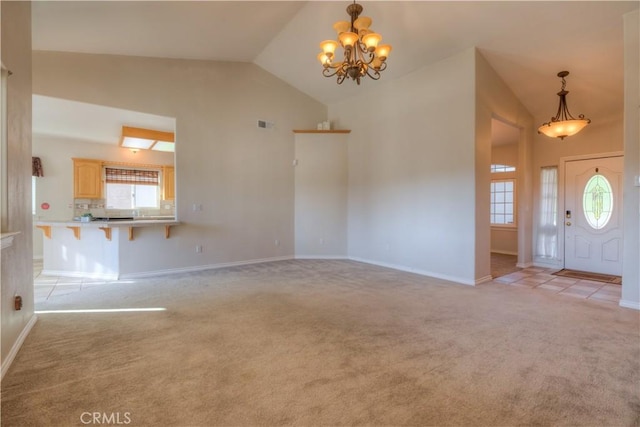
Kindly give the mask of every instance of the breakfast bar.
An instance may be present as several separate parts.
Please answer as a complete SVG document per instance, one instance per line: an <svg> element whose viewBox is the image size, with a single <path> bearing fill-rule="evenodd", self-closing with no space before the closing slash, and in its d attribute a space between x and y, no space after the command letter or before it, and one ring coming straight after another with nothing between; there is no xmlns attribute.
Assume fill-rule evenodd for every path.
<svg viewBox="0 0 640 427"><path fill-rule="evenodd" d="M112 280L117 280L120 276L120 261L126 245L135 244L141 229L148 230L145 235L147 239L156 237L159 233L166 239L171 238L171 228L181 223L173 219L157 219L141 217L127 220L95 220L86 222L80 221L38 221L35 226L43 232L43 274L72 277L82 277Z"/></svg>

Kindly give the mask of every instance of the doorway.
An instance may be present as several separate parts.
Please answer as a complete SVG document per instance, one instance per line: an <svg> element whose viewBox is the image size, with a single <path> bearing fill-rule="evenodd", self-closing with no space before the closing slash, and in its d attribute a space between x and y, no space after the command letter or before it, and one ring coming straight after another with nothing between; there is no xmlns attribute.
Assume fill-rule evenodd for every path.
<svg viewBox="0 0 640 427"><path fill-rule="evenodd" d="M564 169L564 202L563 219L564 249L564 269L619 276L622 276L622 229L622 219L623 155L566 161Z"/></svg>
<svg viewBox="0 0 640 427"><path fill-rule="evenodd" d="M520 129L497 118L493 118L491 123L491 186L490 197L491 275L494 279L520 270L517 266L518 260L518 194L519 149Z"/></svg>

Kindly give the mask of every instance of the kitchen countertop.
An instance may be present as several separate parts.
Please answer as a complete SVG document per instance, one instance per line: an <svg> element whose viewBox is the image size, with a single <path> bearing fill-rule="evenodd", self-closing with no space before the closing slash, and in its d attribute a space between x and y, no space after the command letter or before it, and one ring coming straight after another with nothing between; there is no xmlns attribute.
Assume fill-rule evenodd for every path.
<svg viewBox="0 0 640 427"><path fill-rule="evenodd" d="M157 219L135 219L133 220L106 220L85 222L70 220L40 220L36 222L36 226L54 226L77 227L98 228L135 227L166 226L178 225L180 222L174 219L173 220Z"/></svg>

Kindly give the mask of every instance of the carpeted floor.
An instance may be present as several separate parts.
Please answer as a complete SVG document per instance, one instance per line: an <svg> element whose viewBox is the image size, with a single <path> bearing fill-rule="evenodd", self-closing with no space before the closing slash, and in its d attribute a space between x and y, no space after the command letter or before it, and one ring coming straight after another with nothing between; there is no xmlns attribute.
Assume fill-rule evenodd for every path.
<svg viewBox="0 0 640 427"><path fill-rule="evenodd" d="M54 311L65 309L164 308L160 311L69 313L42 313L2 383L2 426L80 426L94 412L132 426L413 425L442 425L491 426L531 425L640 426L640 368L639 313L613 304L572 298L495 283L471 287L355 262L298 260L277 262L92 287L42 303L39 310Z"/></svg>

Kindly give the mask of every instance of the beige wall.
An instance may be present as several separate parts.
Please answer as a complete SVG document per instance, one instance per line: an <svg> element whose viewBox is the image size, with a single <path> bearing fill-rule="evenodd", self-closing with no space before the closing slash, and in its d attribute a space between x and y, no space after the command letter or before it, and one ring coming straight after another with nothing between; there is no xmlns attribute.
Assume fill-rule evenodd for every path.
<svg viewBox="0 0 640 427"><path fill-rule="evenodd" d="M518 166L518 147L517 140L515 144L508 144L496 146L492 146L491 156L491 160L492 164L501 164L505 165Z"/></svg>
<svg viewBox="0 0 640 427"><path fill-rule="evenodd" d="M340 128L353 130L349 137L349 180L348 233L349 257L356 259L470 284L475 283L474 264L475 205L474 170L474 50L469 50L392 81L381 80L368 86L360 95L329 106L329 118Z"/></svg>
<svg viewBox="0 0 640 427"><path fill-rule="evenodd" d="M1 345L2 375L4 375L25 336L35 320L33 302L32 228L31 219L31 86L32 82L31 43L31 6L29 2L10 2L4 1L0 3L1 11L1 52L2 62L13 74L8 78L7 99L7 118L9 126L7 132L8 152L8 216L7 231L20 231L12 246L2 251L0 288L1 294ZM24 303L22 310L14 311L13 300L16 295L22 296Z"/></svg>
<svg viewBox="0 0 640 427"><path fill-rule="evenodd" d="M348 158L347 160L348 134L296 134L295 196L295 253L297 258L345 258L347 253Z"/></svg>
<svg viewBox="0 0 640 427"><path fill-rule="evenodd" d="M640 76L640 13L636 11L624 16L625 62L624 132L624 149L625 153L624 180L624 224L625 230L623 264L623 279L621 305L640 310L640 254L640 188L634 183L640 175L640 82L638 76Z"/></svg>
<svg viewBox="0 0 640 427"><path fill-rule="evenodd" d="M171 238L157 241L138 239L123 251L123 256L131 261L121 265L121 274L132 276L161 271L179 271L251 261L292 257L294 253L294 173L292 163L294 156L294 128L313 128L326 117L326 107L261 69L254 64L46 52L33 53L34 69L34 93L176 118L177 216L183 225L172 228ZM275 122L274 129L258 129L255 122L259 119ZM154 256L138 257L133 255L145 250L153 251ZM197 245L203 245L203 253L194 252ZM202 205L202 210L193 210L194 205Z"/></svg>

